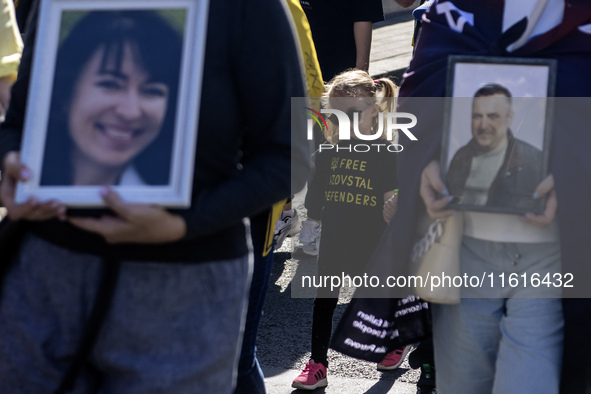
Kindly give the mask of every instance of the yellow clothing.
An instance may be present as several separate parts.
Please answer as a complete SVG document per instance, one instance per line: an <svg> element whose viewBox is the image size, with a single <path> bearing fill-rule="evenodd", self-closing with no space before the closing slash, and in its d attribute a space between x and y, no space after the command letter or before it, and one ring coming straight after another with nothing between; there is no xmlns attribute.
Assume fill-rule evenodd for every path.
<svg viewBox="0 0 591 394"><path fill-rule="evenodd" d="M23 47L23 43L21 38L16 19L14 7L12 0L2 0L0 16L0 78L17 72Z"/></svg>
<svg viewBox="0 0 591 394"><path fill-rule="evenodd" d="M303 65L305 69L308 88L310 97L321 97L323 92L324 88L320 66L317 59L316 50L313 41L309 23L301 6L299 0L286 0L288 4L298 35L302 58Z"/></svg>
<svg viewBox="0 0 591 394"><path fill-rule="evenodd" d="M297 32L302 64L304 70L305 70L309 96L312 97L321 97L324 87L320 66L318 62L316 53L309 24L305 14L300 4L299 0L286 0ZM263 256L266 256L272 249L272 245L275 226L280 217L286 199L274 204L269 214L269 219L267 227L267 232ZM312 106L317 106L318 101L315 102Z"/></svg>

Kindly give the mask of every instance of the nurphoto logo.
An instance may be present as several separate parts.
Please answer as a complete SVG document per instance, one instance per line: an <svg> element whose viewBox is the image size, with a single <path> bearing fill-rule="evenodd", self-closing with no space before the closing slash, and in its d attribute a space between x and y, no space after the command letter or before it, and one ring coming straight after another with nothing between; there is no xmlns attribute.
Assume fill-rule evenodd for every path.
<svg viewBox="0 0 591 394"><path fill-rule="evenodd" d="M414 134L409 130L417 124L417 120L416 116L410 113L402 112L391 112L386 114L386 121L384 126L384 114L380 112L378 115L377 130L372 130L374 134L364 134L359 131L359 111L348 111L346 112L332 108L320 109L320 113L312 108L305 107L308 116L310 117L307 121L307 136L308 140L313 140L313 128L315 122L322 130L328 130L328 125L325 118L322 114L329 114L331 122L335 124L338 128L338 141L352 140L351 130L353 131L355 139L366 141L375 141L381 139L384 133L384 127L386 128L386 138L389 142L394 140L394 134L396 130L403 133L412 141L418 140ZM398 144L393 144L394 150L387 149L388 151L397 152L402 151L402 146ZM321 144L320 149L332 149L335 147L330 144ZM404 123L398 123L399 119L408 121Z"/></svg>

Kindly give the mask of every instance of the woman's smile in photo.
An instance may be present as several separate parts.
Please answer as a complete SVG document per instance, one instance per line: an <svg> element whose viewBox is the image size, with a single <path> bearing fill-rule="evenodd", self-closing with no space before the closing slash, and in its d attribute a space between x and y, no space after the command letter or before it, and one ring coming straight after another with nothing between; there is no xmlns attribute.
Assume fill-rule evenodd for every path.
<svg viewBox="0 0 591 394"><path fill-rule="evenodd" d="M119 68L113 55L104 55L104 48L98 49L83 69L75 88L70 110L70 133L76 147L74 154L77 160L81 160L101 166L114 167L125 165L155 139L160 131L166 113L168 97L168 87L163 83L151 81L150 77L136 61L137 55L131 45L127 43L123 46L121 63Z"/></svg>

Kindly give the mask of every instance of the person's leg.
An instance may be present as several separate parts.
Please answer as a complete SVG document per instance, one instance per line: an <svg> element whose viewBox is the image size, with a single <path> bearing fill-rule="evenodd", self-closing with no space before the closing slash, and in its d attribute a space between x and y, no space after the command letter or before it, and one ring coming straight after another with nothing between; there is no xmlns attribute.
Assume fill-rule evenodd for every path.
<svg viewBox="0 0 591 394"><path fill-rule="evenodd" d="M339 298L340 288L333 288L326 284L326 286L318 287L314 305L312 323L311 354L311 359L317 363L321 363L326 367L328 367L327 355L332 333L333 316ZM318 259L318 277L324 278L342 274L343 270L342 266L345 262L345 259L339 259L335 257L334 248L335 244L326 244Z"/></svg>
<svg viewBox="0 0 591 394"><path fill-rule="evenodd" d="M249 296L249 302L247 315L238 367L238 375L236 388L233 394L262 394L266 393L263 374L256 356L256 339L267 290L269 285L269 279L274 257L272 249L267 255L263 257L263 250L265 239L268 214L265 213L262 218L252 218L251 223L251 231L254 255L254 267Z"/></svg>
<svg viewBox="0 0 591 394"><path fill-rule="evenodd" d="M486 394L492 392L498 348L501 337L500 324L504 310L504 299L498 298L502 293L499 287L461 288L462 298L458 305L432 305L433 327L433 338L436 370L437 389L439 394ZM464 236L460 253L460 272L481 277L483 272L494 272L498 267L501 249L497 243L485 241Z"/></svg>
<svg viewBox="0 0 591 394"><path fill-rule="evenodd" d="M506 311L501 322L502 337L496 367L496 373L493 394L517 394L521 393L556 394L559 389L563 340L563 324L561 299L534 299L515 298L507 300Z"/></svg>
<svg viewBox="0 0 591 394"><path fill-rule="evenodd" d="M265 394L264 376L256 355L256 340L264 302L265 296L268 286L269 275L274 256L272 252L264 258L255 259L252 283L249 298L249 303L238 368L238 379L234 394L244 394L248 393Z"/></svg>
<svg viewBox="0 0 591 394"><path fill-rule="evenodd" d="M433 344L433 339L432 336L421 341L416 349L409 354L409 365L414 369L420 368L421 374L417 383L418 393L432 393L436 386L435 371L436 370L435 366Z"/></svg>
<svg viewBox="0 0 591 394"><path fill-rule="evenodd" d="M311 351L311 359L306 364L302 371L292 383L292 387L305 390L313 390L319 387L323 387L328 384L327 373L328 362L327 357L332 331L333 315L338 302L339 288L334 289L327 286L322 286L317 288L316 296L314 303L312 320ZM325 251L318 257L318 269L317 274L319 278L328 277L335 274L336 270L335 266L327 256L333 256Z"/></svg>
<svg viewBox="0 0 591 394"><path fill-rule="evenodd" d="M24 240L17 257L4 278L0 306L0 389L1 393L24 394L53 393L59 386L77 349L94 301L101 273L101 260L96 257L70 252L33 236L29 236ZM72 394L81 393L88 394L97 392L98 375L83 367Z"/></svg>
<svg viewBox="0 0 591 394"><path fill-rule="evenodd" d="M458 306L434 306L434 341L438 391L442 393L510 393L539 392L538 388L545 387L541 392L556 393L562 345L562 319L559 299L541 300L540 298L556 297L560 289L519 284L501 286L499 275L504 273L506 282L509 277L522 278L523 273L529 279L535 273L542 277L560 271L560 248L557 243L531 244L502 243L490 242L464 237L460 259L462 272L481 277L483 272L488 273L497 280L496 285L487 284L481 287L461 289L464 296L491 298L463 298ZM453 360L448 352L462 353L466 348L456 348L456 344L469 343L473 341L470 355L464 355L470 360L469 365L460 364L462 359ZM529 379L529 371L538 368L545 372L532 374L537 379ZM527 304L531 303L533 312L527 311ZM483 380L480 387L476 385L476 380ZM446 336L452 338L451 342L445 342ZM532 382L532 387L528 389L527 382ZM478 332L474 332L474 328L479 327ZM528 300L523 297L537 298Z"/></svg>
<svg viewBox="0 0 591 394"><path fill-rule="evenodd" d="M92 356L92 362L104 376L100 393L150 394L157 393L191 394L196 392L225 394L233 392L242 330L246 313L246 298L250 277L248 256L240 258L192 264L180 263L168 263L123 262L111 309L98 338Z"/></svg>
<svg viewBox="0 0 591 394"><path fill-rule="evenodd" d="M301 373L296 377L292 383L293 388L305 390L314 390L319 387L324 387L328 385L327 372L327 367L328 363L327 358L328 349L332 328L332 317L339 298L322 298L320 288L319 293L314 302L313 322L312 333L312 347L311 358L305 365Z"/></svg>
<svg viewBox="0 0 591 394"><path fill-rule="evenodd" d="M316 298L314 302L314 306L312 332L312 347L311 358L317 363L322 363L326 367L328 367L328 363L327 356L330 339L332 332L333 315L339 298Z"/></svg>
<svg viewBox="0 0 591 394"><path fill-rule="evenodd" d="M561 365L563 346L563 331L564 323L560 288L548 287L542 283L538 286L530 280L537 275L542 281L548 272L549 278L553 278L553 274L560 272L560 247L558 243L531 244L514 244L504 244L507 254L512 257L517 257L507 270L508 275L515 273L520 279L520 284L511 287L512 297L507 300L505 312L501 324L502 338L496 368L497 369L493 393L498 394L541 393L556 394L559 390ZM523 285L523 272L529 281Z"/></svg>
<svg viewBox="0 0 591 394"><path fill-rule="evenodd" d="M439 394L486 394L492 392L498 348L501 337L499 323L502 317L504 306L504 299L475 299L465 298L457 305L432 304L433 324L433 336L436 371L437 390Z"/></svg>
<svg viewBox="0 0 591 394"><path fill-rule="evenodd" d="M424 364L434 364L433 340L431 336L421 341L416 348L416 349L411 352L409 356L409 364L411 368L416 369L420 367Z"/></svg>
<svg viewBox="0 0 591 394"><path fill-rule="evenodd" d="M591 394L591 360L589 356L591 352L591 337L589 334L589 323L591 320L591 299L563 299L563 310L565 322L564 339L564 348L560 394L567 394L578 393Z"/></svg>

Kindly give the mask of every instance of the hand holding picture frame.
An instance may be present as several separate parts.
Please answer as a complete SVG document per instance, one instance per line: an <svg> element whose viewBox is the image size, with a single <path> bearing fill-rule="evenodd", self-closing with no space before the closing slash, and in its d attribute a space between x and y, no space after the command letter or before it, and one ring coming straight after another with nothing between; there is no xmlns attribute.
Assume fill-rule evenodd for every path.
<svg viewBox="0 0 591 394"><path fill-rule="evenodd" d="M150 203L171 207L189 207L192 185L207 19L208 0L100 0L49 0L40 3L40 15L20 160L32 169L33 176L31 180L18 186L16 200L22 203L32 196L42 200L56 199L71 207L95 207L104 205L99 193L100 187L109 186L118 192L126 202Z"/></svg>
<svg viewBox="0 0 591 394"><path fill-rule="evenodd" d="M448 101L445 116L441 159L440 164L443 179L453 199L450 208L465 210L521 214L530 212L541 213L544 207L544 199L537 199L533 196L537 186L549 173L549 160L552 118L552 98L554 94L556 62L551 59L504 58L463 56L449 56L447 88Z"/></svg>

